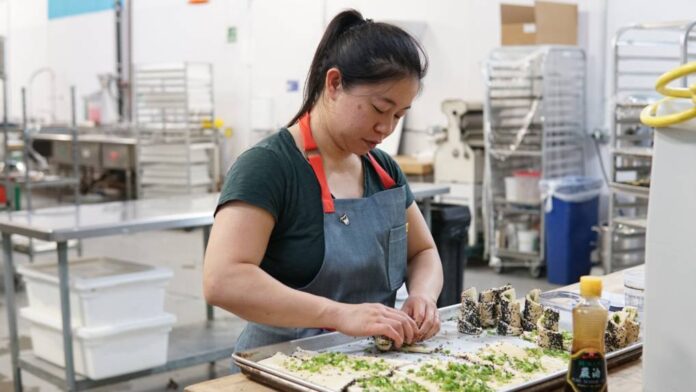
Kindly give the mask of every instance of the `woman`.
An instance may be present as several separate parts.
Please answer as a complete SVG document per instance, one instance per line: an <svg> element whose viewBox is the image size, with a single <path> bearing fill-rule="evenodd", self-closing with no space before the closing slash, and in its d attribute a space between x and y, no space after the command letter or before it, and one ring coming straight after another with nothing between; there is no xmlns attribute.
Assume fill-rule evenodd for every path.
<svg viewBox="0 0 696 392"><path fill-rule="evenodd" d="M427 66L422 50L412 37L395 26L363 19L359 12L353 10L340 13L331 21L316 51L307 80L303 106L289 125L242 154L229 171L219 202L205 257L204 290L208 303L225 309L249 321L237 342L236 351L315 335L331 329L353 336L383 335L393 339L396 347L429 338L438 332L440 327L436 304L442 285L441 263L432 238L402 172L389 156L374 148L391 133L399 119L405 115L418 91ZM396 292L405 280L410 293L401 310L393 309Z"/></svg>

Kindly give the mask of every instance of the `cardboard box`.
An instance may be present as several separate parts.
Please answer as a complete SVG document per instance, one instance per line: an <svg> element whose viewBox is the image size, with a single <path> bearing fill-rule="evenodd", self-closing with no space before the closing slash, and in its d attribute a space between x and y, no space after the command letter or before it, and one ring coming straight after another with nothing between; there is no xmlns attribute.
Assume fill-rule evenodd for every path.
<svg viewBox="0 0 696 392"><path fill-rule="evenodd" d="M425 175L433 173L433 163L420 161L414 157L402 155L393 157L405 175Z"/></svg>
<svg viewBox="0 0 696 392"><path fill-rule="evenodd" d="M511 45L559 44L568 45L577 45L577 4L556 3L543 1L536 1L534 6L526 6L506 4L501 4L501 45Z"/></svg>

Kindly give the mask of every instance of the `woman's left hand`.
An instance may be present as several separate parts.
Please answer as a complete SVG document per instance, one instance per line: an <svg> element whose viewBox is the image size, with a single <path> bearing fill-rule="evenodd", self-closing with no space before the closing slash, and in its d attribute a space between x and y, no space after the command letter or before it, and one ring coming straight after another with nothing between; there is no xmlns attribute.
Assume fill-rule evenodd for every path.
<svg viewBox="0 0 696 392"><path fill-rule="evenodd" d="M430 338L439 332L441 326L438 309L435 301L425 295L411 294L407 299L401 309L410 316L415 321L418 328L415 341L422 341Z"/></svg>

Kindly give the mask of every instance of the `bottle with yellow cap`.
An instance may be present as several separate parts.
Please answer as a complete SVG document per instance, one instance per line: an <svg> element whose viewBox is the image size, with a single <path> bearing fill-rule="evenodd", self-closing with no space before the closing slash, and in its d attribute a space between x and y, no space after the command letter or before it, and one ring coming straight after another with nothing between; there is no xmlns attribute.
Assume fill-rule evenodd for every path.
<svg viewBox="0 0 696 392"><path fill-rule="evenodd" d="M583 276L580 280L580 293L583 299L573 310L573 338L571 358L566 379L565 391L572 392L601 391L607 391L607 370L605 356L605 347L604 336L607 323L608 312L599 301L602 293L602 282L599 277L591 276Z"/></svg>

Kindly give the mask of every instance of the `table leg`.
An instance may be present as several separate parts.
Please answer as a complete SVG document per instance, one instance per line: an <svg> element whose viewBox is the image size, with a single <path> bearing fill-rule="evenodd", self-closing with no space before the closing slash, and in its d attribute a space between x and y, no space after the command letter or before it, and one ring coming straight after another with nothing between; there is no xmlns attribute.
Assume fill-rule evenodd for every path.
<svg viewBox="0 0 696 392"><path fill-rule="evenodd" d="M4 282L8 324L9 328L9 334L12 370L12 376L14 383L14 388L15 392L22 392L22 387L21 370L19 366L19 344L17 326L15 291L15 271L12 256L11 234L3 233L2 238L4 266Z"/></svg>
<svg viewBox="0 0 696 392"><path fill-rule="evenodd" d="M59 283L61 306L62 320L63 340L65 363L66 386L68 391L76 391L74 366L73 345L72 339L71 318L69 295L68 259L67 242L63 241L57 243Z"/></svg>
<svg viewBox="0 0 696 392"><path fill-rule="evenodd" d="M79 239L77 241L77 253L78 257L82 257L83 255L83 248L82 241L83 240Z"/></svg>
<svg viewBox="0 0 696 392"><path fill-rule="evenodd" d="M202 227L203 233L203 243L204 251L203 253L205 257L205 252L209 238L210 234L211 226L207 225L209 226L204 226ZM206 303L206 310L207 320L213 320L214 318L214 309L212 305Z"/></svg>
<svg viewBox="0 0 696 392"><path fill-rule="evenodd" d="M204 253L203 251L204 257L207 246L210 234L211 226L207 225L202 227L203 235L203 243ZM208 321L214 320L214 307L206 302L206 316ZM213 362L209 362L208 369L209 374L209 378L212 379L216 378L216 373L215 368L216 364L213 360Z"/></svg>
<svg viewBox="0 0 696 392"><path fill-rule="evenodd" d="M28 241L28 256L30 263L33 263L34 261L34 249L33 238L29 238Z"/></svg>
<svg viewBox="0 0 696 392"><path fill-rule="evenodd" d="M429 198L425 198L422 200L423 210L423 215L427 225L429 229L432 229L432 198L428 197Z"/></svg>
<svg viewBox="0 0 696 392"><path fill-rule="evenodd" d="M132 173L130 169L126 169L125 172L125 186L126 200L129 200L133 199L132 190Z"/></svg>
<svg viewBox="0 0 696 392"><path fill-rule="evenodd" d="M209 379L212 380L216 378L217 378L216 363L214 362L210 362L208 366L208 371Z"/></svg>

